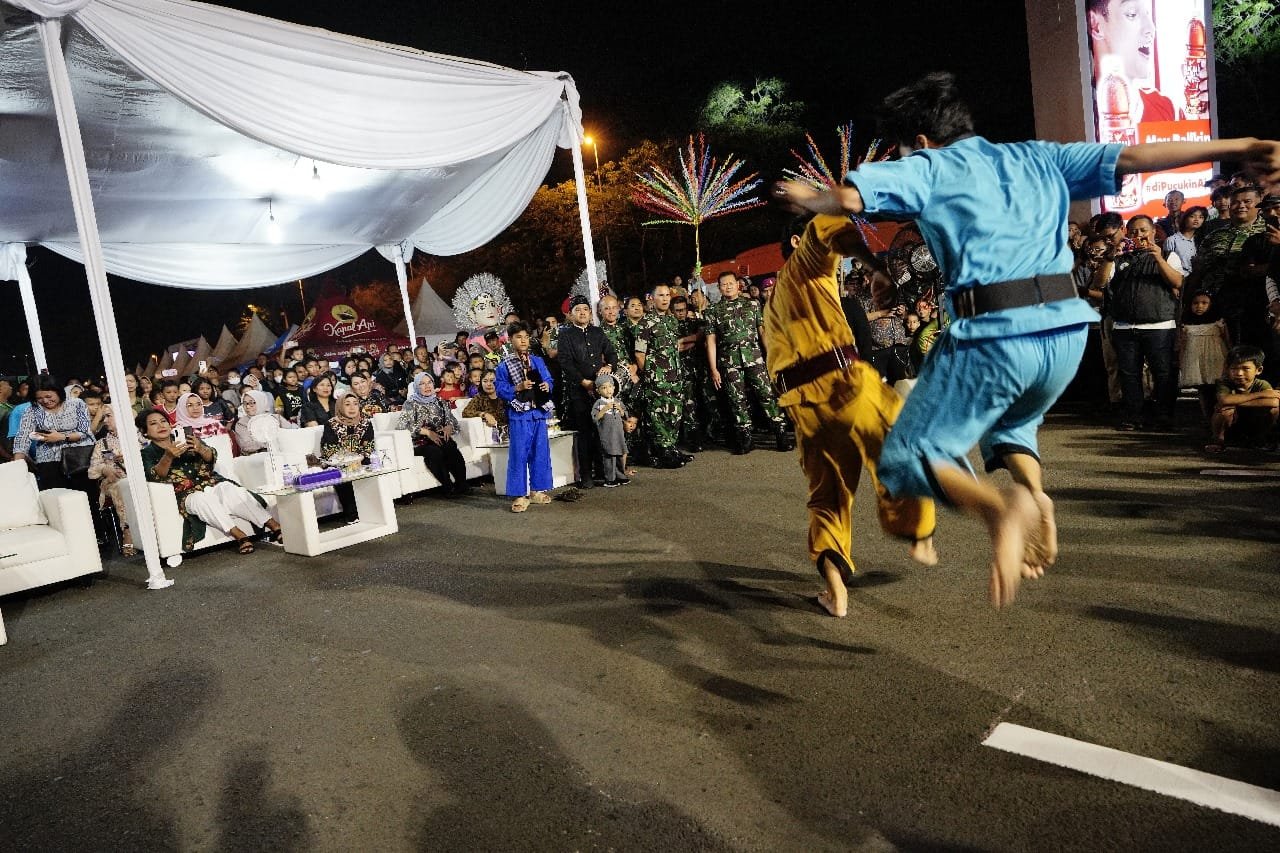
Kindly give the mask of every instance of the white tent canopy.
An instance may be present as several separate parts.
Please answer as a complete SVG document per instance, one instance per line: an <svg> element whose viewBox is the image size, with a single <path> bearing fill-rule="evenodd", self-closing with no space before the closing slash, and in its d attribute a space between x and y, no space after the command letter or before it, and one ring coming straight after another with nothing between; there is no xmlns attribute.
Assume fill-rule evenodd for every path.
<svg viewBox="0 0 1280 853"><path fill-rule="evenodd" d="M413 302L412 313L413 326L417 337L426 339L427 347L432 348L441 341L452 340L457 332L457 324L452 307L441 298L424 277L419 291ZM408 324L403 322L394 330L400 334L408 334Z"/></svg>
<svg viewBox="0 0 1280 853"><path fill-rule="evenodd" d="M223 324L219 337L210 354L209 361L216 366L221 365L235 350L238 345L238 341L227 327Z"/></svg>
<svg viewBox="0 0 1280 853"><path fill-rule="evenodd" d="M580 148L581 126L576 87L568 74L520 71L340 35L183 0L0 0L0 268L19 281L39 365L44 362L25 261L26 244L39 244L84 263L111 393L127 397L107 271L138 281L186 287L239 288L276 284L324 272L375 247L396 266L406 310L405 265L415 248L443 256L474 249L498 234L519 215L544 177L557 144L572 150L586 256L594 269ZM140 523L152 589L169 585L157 561L154 530ZM126 468L138 476L142 469L132 423L121 421ZM146 489L137 489L134 519L152 518Z"/></svg>
<svg viewBox="0 0 1280 853"><path fill-rule="evenodd" d="M228 357L224 359L220 366L221 371L237 368L253 360L275 342L277 336L255 313L251 318L237 346Z"/></svg>

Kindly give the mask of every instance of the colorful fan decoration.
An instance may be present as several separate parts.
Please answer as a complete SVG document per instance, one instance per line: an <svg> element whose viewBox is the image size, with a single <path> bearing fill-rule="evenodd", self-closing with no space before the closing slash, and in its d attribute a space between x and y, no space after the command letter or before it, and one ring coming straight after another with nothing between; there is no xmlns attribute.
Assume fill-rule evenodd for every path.
<svg viewBox="0 0 1280 853"><path fill-rule="evenodd" d="M646 173L637 174L639 185L633 192L632 201L641 208L665 217L648 221L643 225L670 224L688 225L694 228L696 261L694 274L701 274L700 225L710 219L762 206L766 203L752 194L762 183L755 173L735 180L745 162L730 155L722 165L712 154L703 134L690 136L687 150L679 152L680 168L676 175L657 165L651 165Z"/></svg>
<svg viewBox="0 0 1280 853"><path fill-rule="evenodd" d="M821 151L811 134L806 133L807 150L803 154L792 148L791 152L798 162L798 169L784 169L783 172L788 178L806 183L818 189L838 186L846 175L865 162L874 162L887 159L892 152L892 146L880 152L881 139L873 139L864 154L855 161L851 160L855 133L854 124L850 121L836 128L840 146L839 172L833 173ZM858 226L868 246L875 251L882 252L889 248L864 218L854 216L853 220Z"/></svg>

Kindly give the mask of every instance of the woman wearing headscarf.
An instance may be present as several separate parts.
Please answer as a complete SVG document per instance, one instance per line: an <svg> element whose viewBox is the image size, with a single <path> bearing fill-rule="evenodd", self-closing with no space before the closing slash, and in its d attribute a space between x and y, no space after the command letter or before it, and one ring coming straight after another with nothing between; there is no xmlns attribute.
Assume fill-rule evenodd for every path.
<svg viewBox="0 0 1280 853"><path fill-rule="evenodd" d="M423 457L426 466L442 485L445 494L463 494L467 489L465 461L453 437L458 429L458 423L448 403L438 396L431 373L423 372L415 373L406 403L398 421L398 428L410 430L416 455Z"/></svg>
<svg viewBox="0 0 1280 853"><path fill-rule="evenodd" d="M103 406L105 423L107 431L104 437L96 442L90 461L88 477L99 482L98 508L100 512L110 502L115 509L121 528L121 555L127 557L135 556L136 551L131 535L128 502L123 499L119 490L119 483L126 475L113 407L109 404Z"/></svg>
<svg viewBox="0 0 1280 853"><path fill-rule="evenodd" d="M204 438L216 435L227 435L227 429L219 419L206 416L204 401L196 393L188 392L179 397L176 413L176 425L182 428L190 434L194 434Z"/></svg>
<svg viewBox="0 0 1280 853"><path fill-rule="evenodd" d="M338 399L334 407L334 415L325 425L321 440L321 454L326 459L354 456L359 456L365 464L376 449L372 422L362 414L358 398L349 391L345 391ZM353 486L349 483L338 483L334 488L342 507L343 519L353 521L358 516Z"/></svg>
<svg viewBox="0 0 1280 853"><path fill-rule="evenodd" d="M206 535L206 524L234 538L242 555L255 550L250 532L256 527L266 528L271 541L279 542L281 536L279 524L268 513L262 500L236 483L221 476L214 469L217 457L217 449L205 444L196 433L176 443L167 421L162 412L150 411L138 416L135 423L151 442L141 450L147 479L152 482L167 483L174 487L179 512L184 521L182 541L183 551L190 551Z"/></svg>
<svg viewBox="0 0 1280 853"><path fill-rule="evenodd" d="M241 454L247 455L275 449L274 433L281 429L293 429L297 427L274 411L274 401L271 395L262 390L244 390L241 396L241 402L234 432Z"/></svg>

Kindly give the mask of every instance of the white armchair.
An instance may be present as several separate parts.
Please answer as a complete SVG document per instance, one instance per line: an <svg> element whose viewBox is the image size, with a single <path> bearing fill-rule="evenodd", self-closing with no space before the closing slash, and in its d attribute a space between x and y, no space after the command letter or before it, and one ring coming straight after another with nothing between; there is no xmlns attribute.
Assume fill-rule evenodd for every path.
<svg viewBox="0 0 1280 853"><path fill-rule="evenodd" d="M103 572L87 496L84 492L66 489L37 490L35 478L22 460L0 464L0 493L5 497L0 506L0 596L73 578ZM0 616L0 646L6 641L2 618Z"/></svg>
<svg viewBox="0 0 1280 853"><path fill-rule="evenodd" d="M169 484L147 482L161 559L172 569L181 564L183 557L182 544L183 522L173 487ZM230 437L224 434L203 439L219 454L214 466L216 472L251 489L263 482L261 469L265 462L261 454L244 457L233 458ZM193 550L201 550L232 541L230 537L209 525L205 537L195 544ZM130 477L120 482L121 496L132 504ZM282 435L296 431L281 431ZM267 500L269 507L274 502Z"/></svg>
<svg viewBox="0 0 1280 853"><path fill-rule="evenodd" d="M397 428L400 412L374 414L373 421L379 449L388 449L393 467L400 468L398 496L415 493L439 487L441 483L427 468L423 458L415 455L411 435L408 430ZM489 431L477 418L459 418L460 428L454 439L466 463L466 475L468 479L484 476L490 473L488 452L477 447L482 443L488 443L491 439Z"/></svg>

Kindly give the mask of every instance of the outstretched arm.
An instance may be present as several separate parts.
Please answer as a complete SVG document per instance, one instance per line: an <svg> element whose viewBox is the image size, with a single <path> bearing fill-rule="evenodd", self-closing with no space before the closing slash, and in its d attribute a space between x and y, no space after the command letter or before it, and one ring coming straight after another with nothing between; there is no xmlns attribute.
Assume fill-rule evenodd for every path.
<svg viewBox="0 0 1280 853"><path fill-rule="evenodd" d="M1128 146L1121 151L1117 163L1117 172L1121 174L1160 171L1207 161L1226 160L1239 162L1244 170L1267 188L1280 187L1280 142L1250 138L1239 138L1198 142L1174 142L1152 143Z"/></svg>
<svg viewBox="0 0 1280 853"><path fill-rule="evenodd" d="M805 182L792 180L776 182L772 189L772 195L776 202L795 213L806 212L833 215L861 214L864 210L863 198L856 186L843 185L819 191Z"/></svg>

